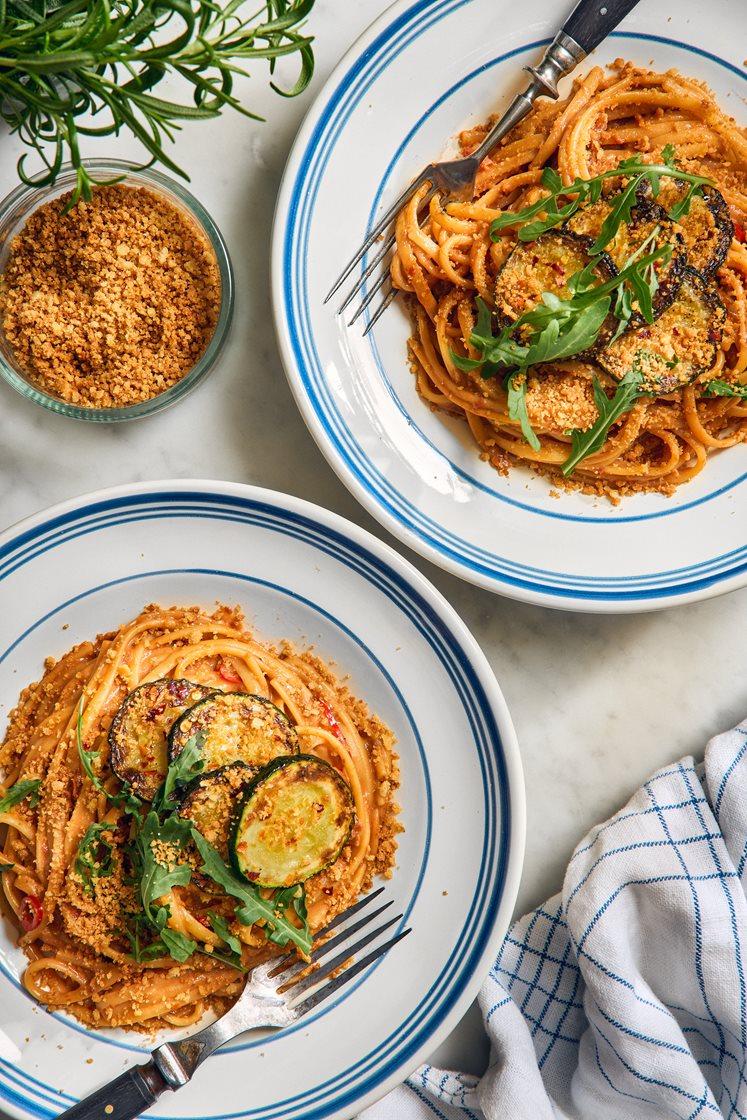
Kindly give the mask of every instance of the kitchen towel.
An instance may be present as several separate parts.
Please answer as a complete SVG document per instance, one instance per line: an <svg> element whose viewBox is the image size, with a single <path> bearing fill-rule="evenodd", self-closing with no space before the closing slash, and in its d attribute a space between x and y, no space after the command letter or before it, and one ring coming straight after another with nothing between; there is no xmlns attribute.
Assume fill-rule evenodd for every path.
<svg viewBox="0 0 747 1120"><path fill-rule="evenodd" d="M590 1120L696 1120L710 1116L747 1118L747 749L747 723L710 741L701 767L688 757L655 773L620 812L588 834L573 853L560 894L514 924L478 997L491 1045L490 1066L482 1079L425 1066L383 1100L360 1115L362 1120Z"/></svg>

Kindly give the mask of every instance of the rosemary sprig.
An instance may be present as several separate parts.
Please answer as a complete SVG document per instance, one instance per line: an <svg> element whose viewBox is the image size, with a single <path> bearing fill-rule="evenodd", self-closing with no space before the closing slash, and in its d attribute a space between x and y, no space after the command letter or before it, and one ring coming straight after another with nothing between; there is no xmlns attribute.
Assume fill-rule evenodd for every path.
<svg viewBox="0 0 747 1120"><path fill-rule="evenodd" d="M83 165L78 143L81 136L103 137L128 129L145 147L148 163L158 162L187 178L165 149L185 120L213 119L227 106L253 119L261 119L242 105L233 91L235 77L246 74L248 62L265 59L272 75L278 58L295 54L300 64L298 80L287 90L271 82L273 90L286 97L303 91L313 74L312 40L301 32L301 25L313 8L314 0L264 0L259 11L244 12L244 0L229 0L224 4L201 0L0 0L0 116L38 157L42 170L36 177L27 171L25 155L17 163L21 180L44 186L54 181L68 158L78 175L72 201L89 197L95 181ZM166 76L180 79L191 93L191 102L158 97L152 92Z"/></svg>
<svg viewBox="0 0 747 1120"><path fill-rule="evenodd" d="M658 197L661 177L665 176L687 183L688 189L669 211L669 217L676 221L688 212L692 198L711 182L708 178L681 171L676 164L674 148L670 144L662 150L662 163L648 164L634 157L621 161L618 166L588 180L576 178L570 185L564 185L557 171L548 167L543 170L541 181L548 194L531 205L517 212L506 212L494 219L490 227L491 238L496 241L505 228L518 227L518 240L530 241L567 221L580 207L593 204L600 199L604 181L616 178L626 178L626 186L611 200L610 211L591 250L595 254L601 252L614 238L621 224L630 222L632 210L636 202L640 185L646 180L650 183L652 195Z"/></svg>

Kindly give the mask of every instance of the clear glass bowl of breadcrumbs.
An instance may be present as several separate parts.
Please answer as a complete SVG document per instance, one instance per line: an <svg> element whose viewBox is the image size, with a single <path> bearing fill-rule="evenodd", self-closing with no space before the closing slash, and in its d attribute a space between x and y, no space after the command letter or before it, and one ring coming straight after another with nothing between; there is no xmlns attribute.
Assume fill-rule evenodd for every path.
<svg viewBox="0 0 747 1120"><path fill-rule="evenodd" d="M108 214L86 215L87 225L79 244L58 239L58 227L48 228L77 182L73 168L65 167L52 186L21 185L0 204L0 374L23 396L61 415L98 422L129 420L151 415L182 399L206 377L224 348L233 314L234 288L232 267L222 235L208 213L181 184L153 169L142 169L122 160L86 160L88 174L110 194L120 225L103 233L103 246L111 251L91 250L91 239L100 236ZM137 205L117 210L116 193L125 188L140 192ZM135 223L130 239L122 220Z"/></svg>

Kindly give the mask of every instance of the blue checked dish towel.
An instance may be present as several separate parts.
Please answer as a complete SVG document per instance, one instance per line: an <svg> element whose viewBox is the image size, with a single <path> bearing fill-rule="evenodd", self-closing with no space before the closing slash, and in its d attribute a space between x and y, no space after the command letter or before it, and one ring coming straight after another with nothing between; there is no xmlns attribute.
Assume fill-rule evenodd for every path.
<svg viewBox="0 0 747 1120"><path fill-rule="evenodd" d="M573 853L560 894L512 926L478 998L492 1046L489 1070L481 1079L424 1066L384 1100L361 1114L361 1120L584 1120L696 1120L712 1115L743 1120L747 1115L747 900L744 893L747 858L747 722L709 742L701 767L689 757L654 774L619 813L590 832Z"/></svg>

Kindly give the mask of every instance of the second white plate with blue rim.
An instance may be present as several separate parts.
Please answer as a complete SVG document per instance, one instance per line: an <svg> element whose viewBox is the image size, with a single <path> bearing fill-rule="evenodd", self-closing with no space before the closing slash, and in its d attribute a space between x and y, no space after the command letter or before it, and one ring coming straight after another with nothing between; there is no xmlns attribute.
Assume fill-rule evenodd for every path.
<svg viewBox="0 0 747 1120"><path fill-rule="evenodd" d="M0 537L0 592L3 604L3 638L0 644L0 735L22 688L40 677L45 659L132 619L147 603L213 606L216 601L242 607L249 623L262 639L314 647L395 732L401 767L402 832L396 870L385 888L413 932L391 952L298 1025L275 1034L255 1033L237 1040L212 1057L182 1091L164 1096L151 1114L190 1120L316 1120L349 1117L405 1078L458 1022L492 964L516 900L524 843L524 790L515 733L496 679L474 640L445 600L414 568L369 534L323 509L287 496L232 483L179 481L117 487L68 502L19 523ZM156 1042L131 1032L88 1030L68 1015L49 1013L32 1001L19 983L26 962L8 921L0 927L0 1109L20 1118L54 1116L143 1058Z"/></svg>
<svg viewBox="0 0 747 1120"><path fill-rule="evenodd" d="M291 387L309 428L331 465L368 510L404 542L445 569L492 591L546 606L584 611L625 612L660 608L732 590L747 581L745 454L742 445L713 457L705 471L673 496L637 495L616 506L584 494L553 495L551 483L519 468L504 478L479 459L463 425L428 411L417 396L405 351L410 326L402 309L394 305L364 339L360 322L349 329L322 298L377 216L424 165L440 155L456 132L506 106L522 66L535 62L568 11L554 0L536 0L529 8L502 0L400 0L361 37L327 82L305 122L291 154L277 206L273 248L273 293L278 336ZM724 32L735 19L730 0L645 0L580 69L621 56L663 71L671 67L708 82L727 111L744 115L745 75L741 40Z"/></svg>

